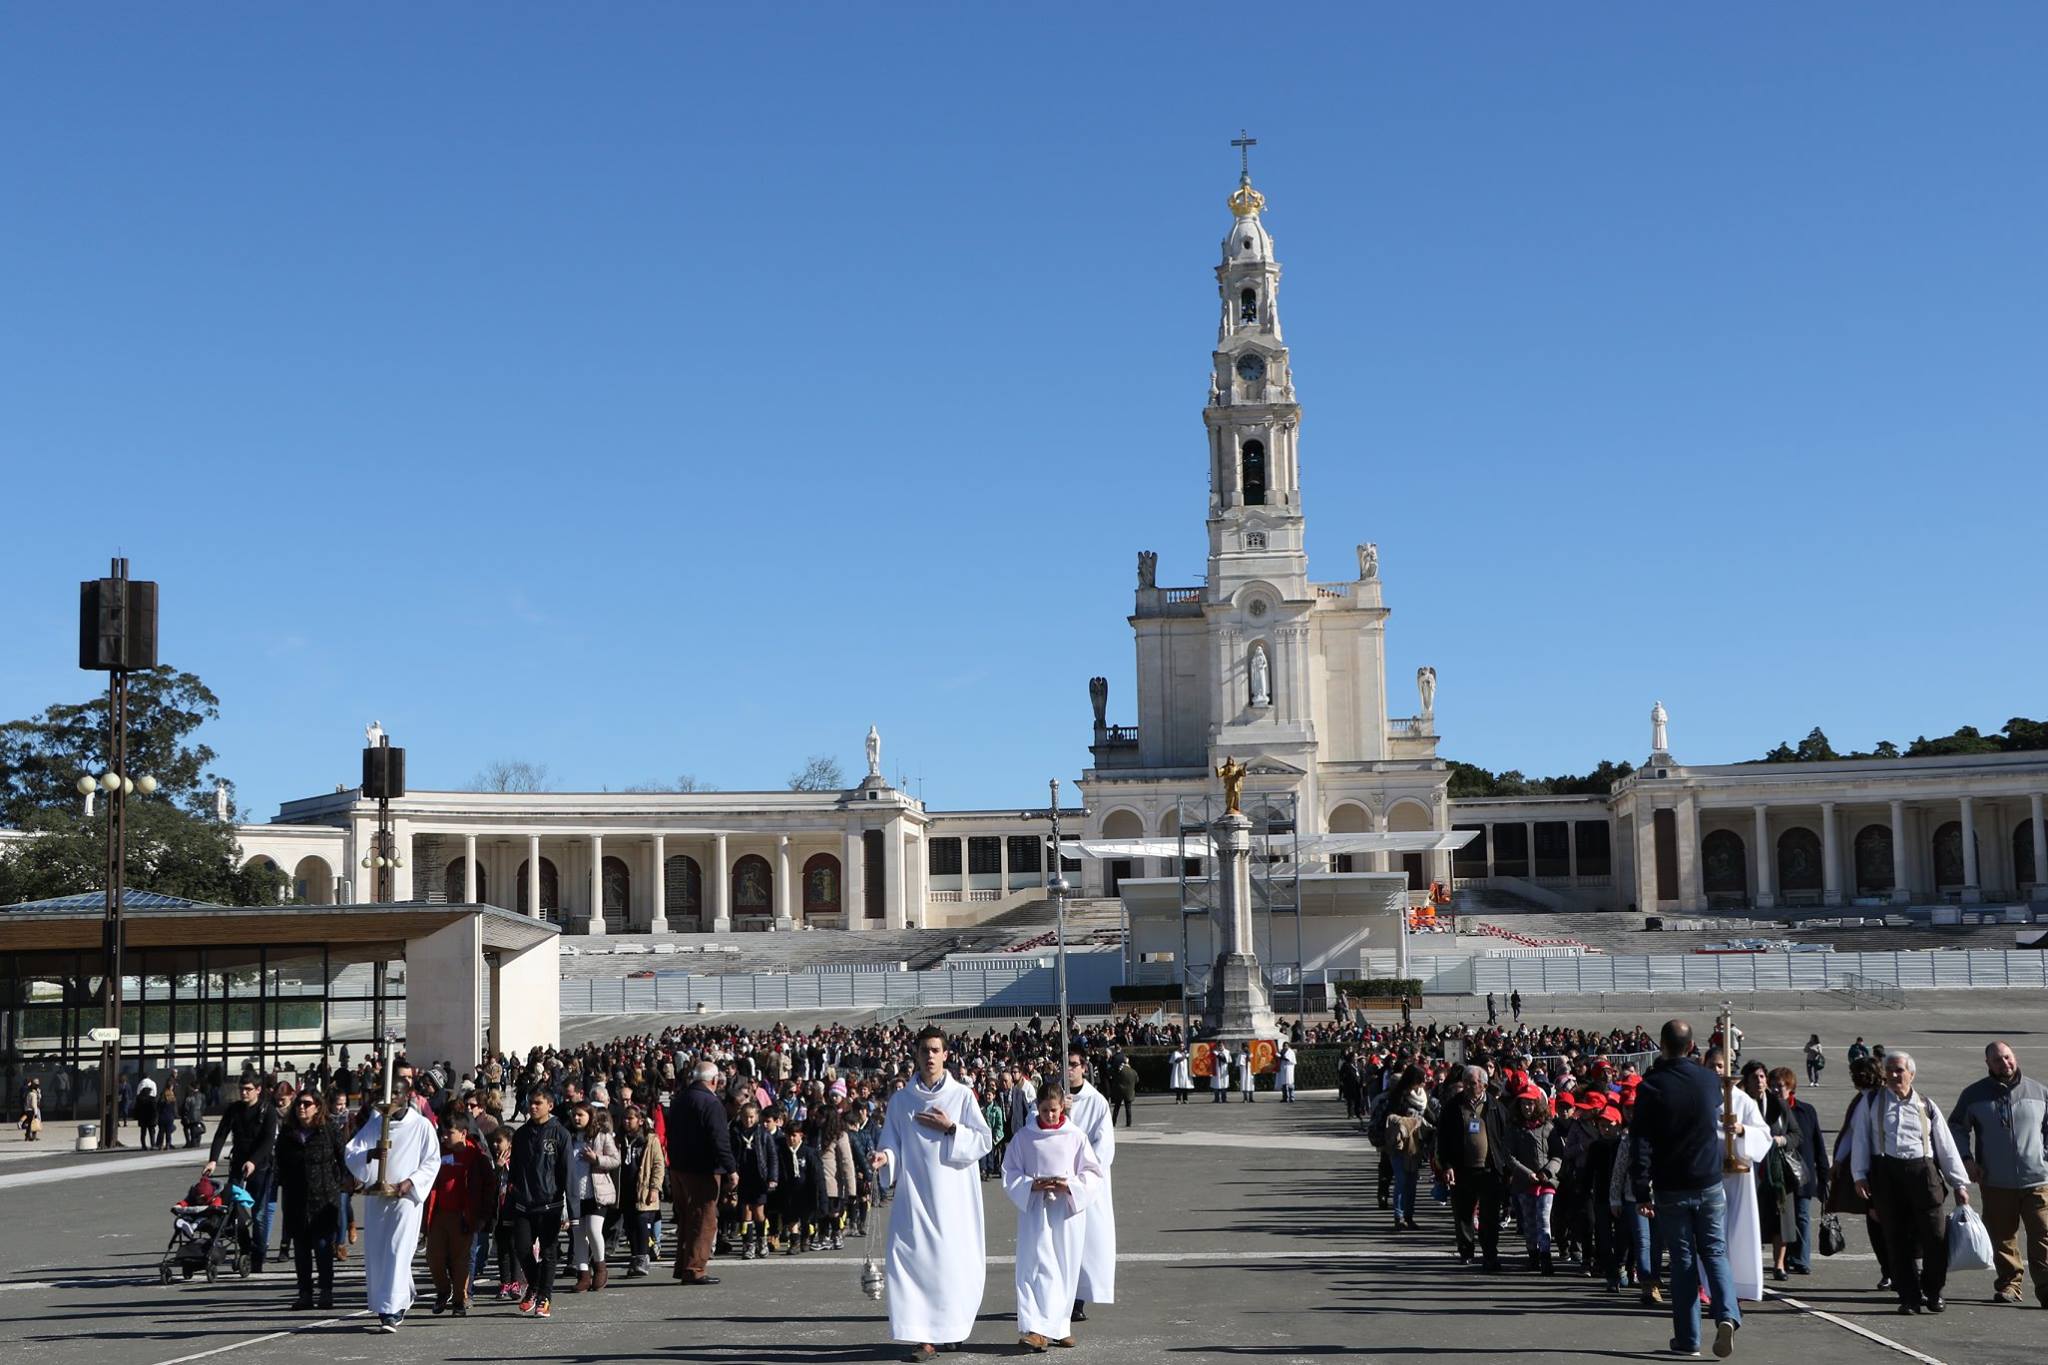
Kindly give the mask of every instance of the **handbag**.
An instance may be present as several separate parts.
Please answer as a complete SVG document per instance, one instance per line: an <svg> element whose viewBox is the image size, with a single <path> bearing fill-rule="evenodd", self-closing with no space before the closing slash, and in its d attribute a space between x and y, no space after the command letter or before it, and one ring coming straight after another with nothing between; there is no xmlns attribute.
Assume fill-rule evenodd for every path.
<svg viewBox="0 0 2048 1365"><path fill-rule="evenodd" d="M1846 1237L1838 1215L1830 1213L1823 1216L1818 1233L1818 1246L1823 1256L1832 1256L1844 1250L1846 1243Z"/></svg>

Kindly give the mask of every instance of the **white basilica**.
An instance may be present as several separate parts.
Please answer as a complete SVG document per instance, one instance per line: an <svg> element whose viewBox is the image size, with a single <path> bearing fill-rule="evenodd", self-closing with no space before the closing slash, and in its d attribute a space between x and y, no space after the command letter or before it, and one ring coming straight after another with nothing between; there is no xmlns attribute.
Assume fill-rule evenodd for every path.
<svg viewBox="0 0 2048 1365"><path fill-rule="evenodd" d="M1209 481L1206 576L1200 586L1159 587L1154 552L1139 553L1135 605L1137 726L1108 724L1106 678L1092 679L1093 764L1083 776L1087 835L1096 840L1171 839L1200 817L1219 763L1233 757L1249 768L1244 808L1255 820L1309 835L1450 830L1446 764L1437 757L1432 668L1418 673L1420 714L1390 719L1386 669L1386 608L1375 545L1359 545L1356 578L1341 582L1312 582L1305 550L1300 414L1278 300L1281 270L1263 215L1265 200L1246 174L1228 201L1232 219L1216 270L1220 313L1205 420ZM1448 850L1356 854L1357 871L1407 871L1411 888L1449 879ZM1114 895L1121 880L1147 875L1142 857L1097 863L1090 887ZM1352 855L1341 855L1334 871L1351 872Z"/></svg>

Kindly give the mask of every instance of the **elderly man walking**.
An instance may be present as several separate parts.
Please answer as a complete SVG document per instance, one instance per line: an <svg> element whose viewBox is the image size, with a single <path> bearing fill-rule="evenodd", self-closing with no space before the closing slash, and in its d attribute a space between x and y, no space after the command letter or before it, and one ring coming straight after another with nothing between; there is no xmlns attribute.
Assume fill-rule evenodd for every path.
<svg viewBox="0 0 2048 1365"><path fill-rule="evenodd" d="M737 1167L730 1145L729 1127L724 1106L716 1094L720 1073L715 1063L700 1060L692 1074L692 1083L678 1092L672 1102L667 1123L668 1163L673 1182L677 1219L675 1279L684 1285L703 1286L719 1283L708 1272L716 1236L718 1203L722 1194L737 1189Z"/></svg>
<svg viewBox="0 0 2048 1365"><path fill-rule="evenodd" d="M1984 1220L1994 1248L1994 1302L2019 1304L2024 1273L2019 1241L2024 1228L2026 1266L2031 1270L2035 1298L2048 1309L2048 1086L2022 1075L2016 1055L2007 1043L1994 1040L1985 1050L1987 1076L1964 1089L1949 1118L1950 1132L1963 1157L1966 1173L1977 1182Z"/></svg>
<svg viewBox="0 0 2048 1365"><path fill-rule="evenodd" d="M1853 1146L1852 1169L1857 1193L1869 1202L1887 1244L1888 1262L1901 1314L1944 1311L1947 1268L1946 1220L1941 1208L1952 1188L1958 1207L1968 1205L1968 1178L1952 1135L1932 1101L1914 1090L1917 1065L1909 1053L1899 1050L1885 1056L1882 1086L1858 1112L1859 1133Z"/></svg>
<svg viewBox="0 0 2048 1365"><path fill-rule="evenodd" d="M1443 1108L1435 1134L1435 1165L1450 1193L1458 1259L1467 1264L1478 1254L1485 1273L1499 1273L1498 1241L1501 1212L1501 1183L1498 1174L1505 1156L1505 1125L1499 1105L1490 1100L1487 1072L1481 1066L1467 1065L1458 1070L1450 1099Z"/></svg>
<svg viewBox="0 0 2048 1365"><path fill-rule="evenodd" d="M1729 1357L1742 1316L1734 1294L1727 1242L1727 1202L1722 1180L1722 1146L1719 1131L1722 1095L1721 1078L1692 1058L1693 1033L1688 1021L1673 1018L1661 1028L1661 1055L1639 1087L1632 1122L1631 1182L1640 1213L1653 1219L1671 1258L1672 1352L1694 1356L1700 1349L1700 1285L1704 1278L1716 1328L1714 1355Z"/></svg>

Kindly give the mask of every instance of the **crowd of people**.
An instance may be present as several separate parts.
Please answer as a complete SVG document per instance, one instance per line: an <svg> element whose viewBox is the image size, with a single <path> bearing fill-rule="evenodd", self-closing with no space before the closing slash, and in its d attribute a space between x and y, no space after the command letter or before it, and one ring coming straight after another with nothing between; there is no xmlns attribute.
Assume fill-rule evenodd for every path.
<svg viewBox="0 0 2048 1365"><path fill-rule="evenodd" d="M1534 1275L1579 1272L1673 1314L1672 1352L1699 1354L1703 1302L1713 1322L1715 1355L1731 1354L1743 1302L1760 1300L1765 1283L1811 1273L1814 1254L1840 1248L1839 1217L1863 1215L1879 1267L1878 1290L1893 1293L1899 1314L1945 1313L1951 1234L1947 1203L1967 1209L1976 1190L1990 1249L1994 1303L2019 1303L2027 1272L2041 1307L2048 1304L2048 1087L2023 1075L2011 1046L1995 1041L1985 1051L1986 1072L1946 1111L1916 1088L1917 1066L1910 1054L1854 1043L1849 1050L1852 1093L1831 1139L1792 1068L1741 1056L1740 1033L1697 1041L1686 1020L1664 1024L1647 1066L1634 1057L1647 1035L1467 1030L1465 1060L1455 1063L1413 1029L1346 1051L1339 1085L1350 1117L1379 1151L1378 1204L1396 1234L1416 1231L1415 1200L1425 1173L1435 1198L1449 1205L1458 1259L1495 1274L1509 1269L1499 1244L1510 1229L1523 1244L1522 1266ZM1802 1049L1809 1082L1818 1084L1827 1060L1817 1034Z"/></svg>
<svg viewBox="0 0 2048 1365"><path fill-rule="evenodd" d="M941 1032L899 1024L751 1029L694 1020L657 1032L458 1065L395 1057L392 1117L377 1104L385 1060L375 1053L279 1077L247 1068L212 1133L204 1175L224 1174L253 1198L249 1251L260 1270L274 1236L296 1272L295 1309L332 1308L334 1262L362 1254L378 1331L397 1331L412 1306L414 1246L424 1244L435 1313L465 1314L481 1299L538 1319L554 1316L558 1296L604 1294L615 1266L634 1279L668 1258L681 1285L715 1285L714 1258L796 1257L866 1238L878 1205L909 1197L919 1216L889 1218L891 1330L920 1359L963 1338L981 1299L981 1270L963 1280L961 1246L983 1237L980 1193L960 1181L999 1181L1019 1210L1019 1340L1028 1351L1069 1342L1088 1305L1114 1295L1114 1126L1130 1123L1138 1084L1131 1049L1169 1049L1168 1087L1187 1099L1191 1039L1160 1018L1068 1023L1072 1052L1061 1066L1057 1020ZM1792 1069L1741 1055L1741 1033L1695 1042L1689 1027L1588 1029L1506 1022L1491 1008L1486 1025L1376 1022L1367 1016L1283 1024L1272 1087L1292 1099L1298 1047L1337 1047L1336 1086L1349 1118L1379 1153L1377 1201L1396 1237L1418 1232L1421 1197L1449 1207L1457 1257L1488 1272L1579 1273L1673 1313L1672 1349L1697 1352L1703 1301L1721 1355L1765 1282L1809 1273L1843 1215L1865 1217L1882 1279L1903 1313L1946 1311L1947 1200L1980 1208L1995 1249L1995 1299L2018 1302L2031 1264L2034 1296L2048 1306L2048 1094L2002 1042L1987 1050L1987 1074L1947 1111L1915 1089L1913 1058L1856 1041L1847 1052L1853 1091L1839 1123L1826 1127ZM1821 1083L1827 1053L1815 1036L1802 1052L1808 1089Z"/></svg>

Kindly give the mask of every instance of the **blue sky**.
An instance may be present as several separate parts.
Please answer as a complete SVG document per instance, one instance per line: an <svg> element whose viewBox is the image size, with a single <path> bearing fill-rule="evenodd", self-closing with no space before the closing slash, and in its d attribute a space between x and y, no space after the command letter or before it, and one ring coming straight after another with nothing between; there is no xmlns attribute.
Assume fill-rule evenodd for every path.
<svg viewBox="0 0 2048 1365"><path fill-rule="evenodd" d="M9 6L0 23L0 715L76 697L74 587L118 548L164 588L164 653L222 695L211 738L250 811L354 779L362 724L374 716L409 750L415 787L459 785L490 759L525 757L582 789L692 773L726 788L774 787L814 751L857 765L867 725L934 806L1027 805L1086 764L1088 676L1110 676L1112 719L1135 720L1128 614L1135 550L1159 550L1162 583L1199 581L1206 483L1201 417L1235 133L1247 125L1286 276L1280 299L1300 390L1311 572L1349 578L1354 541L1381 544L1397 700L1418 663L1437 666L1446 754L1536 774L1643 755L1652 699L1664 699L1681 759L1729 762L1821 724L1842 747L2043 713L2042 545L2048 538L2048 209L2040 136L2048 121L2048 11L2036 5L1210 6L1139 6Z"/></svg>

